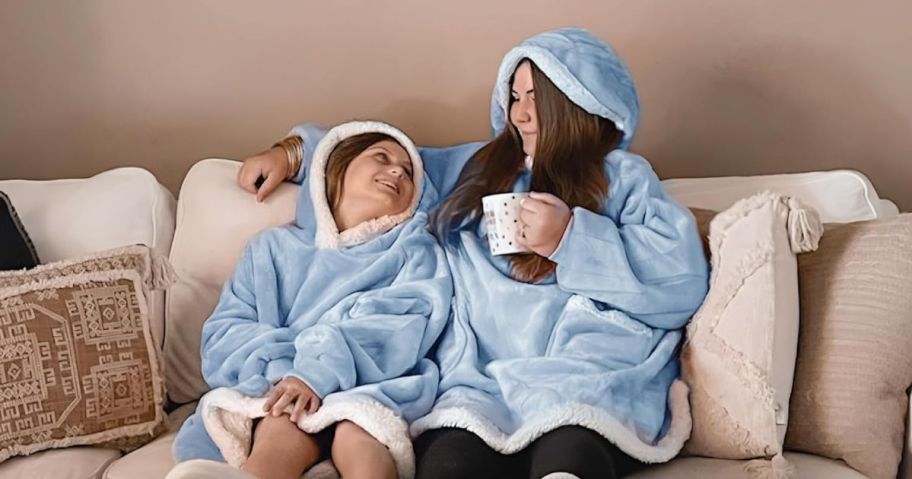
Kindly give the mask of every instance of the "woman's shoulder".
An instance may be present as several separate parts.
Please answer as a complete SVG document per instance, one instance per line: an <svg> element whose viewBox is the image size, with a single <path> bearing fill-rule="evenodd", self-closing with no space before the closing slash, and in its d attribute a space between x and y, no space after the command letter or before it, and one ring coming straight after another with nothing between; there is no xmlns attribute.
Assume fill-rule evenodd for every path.
<svg viewBox="0 0 912 479"><path fill-rule="evenodd" d="M610 152L606 157L605 162L605 167L610 179L614 179L614 177L632 177L651 176L655 175L652 166L644 157L626 150L616 149Z"/></svg>
<svg viewBox="0 0 912 479"><path fill-rule="evenodd" d="M651 190L662 187L650 163L640 155L623 150L614 150L606 156L605 165L605 172L609 182L609 197L627 196L624 193L636 190Z"/></svg>

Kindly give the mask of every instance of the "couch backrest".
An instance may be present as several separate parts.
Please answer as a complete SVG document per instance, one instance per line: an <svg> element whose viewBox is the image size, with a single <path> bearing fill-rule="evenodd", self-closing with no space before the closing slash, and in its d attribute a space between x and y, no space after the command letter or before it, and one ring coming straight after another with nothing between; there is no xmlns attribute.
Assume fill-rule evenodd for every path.
<svg viewBox="0 0 912 479"><path fill-rule="evenodd" d="M97 251L135 244L145 244L164 256L168 256L173 238L175 201L173 195L159 183L152 174L142 168L126 167L109 170L89 178L45 181L19 180L0 180L0 190L8 195L35 247L42 263L77 257ZM161 345L164 334L164 292L154 291L151 296L150 309L153 335Z"/></svg>

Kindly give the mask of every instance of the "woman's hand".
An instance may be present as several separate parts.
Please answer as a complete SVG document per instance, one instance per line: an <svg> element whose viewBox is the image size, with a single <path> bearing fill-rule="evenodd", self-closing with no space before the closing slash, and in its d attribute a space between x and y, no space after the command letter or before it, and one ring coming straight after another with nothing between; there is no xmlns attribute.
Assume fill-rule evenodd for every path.
<svg viewBox="0 0 912 479"><path fill-rule="evenodd" d="M282 147L277 146L245 159L237 175L237 182L240 187L252 194L256 194L257 201L261 202L273 192L288 176L288 162L286 154ZM256 184L261 175L265 180L258 190Z"/></svg>
<svg viewBox="0 0 912 479"><path fill-rule="evenodd" d="M287 406L294 404L290 417L291 421L296 422L301 413L306 410L308 414L312 414L318 410L321 404L321 400L306 383L295 377L289 376L277 383L272 393L263 406L265 412L275 417L281 416L284 412Z"/></svg>
<svg viewBox="0 0 912 479"><path fill-rule="evenodd" d="M521 226L517 233L516 241L521 245L527 247L537 254L546 258L551 256L560 243L571 217L570 207L559 198L551 194L531 192L528 198L522 200L520 216Z"/></svg>

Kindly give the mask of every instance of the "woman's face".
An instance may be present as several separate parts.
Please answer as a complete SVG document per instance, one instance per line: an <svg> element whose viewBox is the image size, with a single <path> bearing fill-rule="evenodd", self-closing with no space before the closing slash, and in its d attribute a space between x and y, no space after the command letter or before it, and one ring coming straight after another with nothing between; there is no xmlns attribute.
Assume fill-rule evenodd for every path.
<svg viewBox="0 0 912 479"><path fill-rule="evenodd" d="M409 155L401 145L394 141L386 140L373 144L352 160L346 170L343 182L340 204L354 206L369 213L371 217L376 217L401 213L407 209L412 201L415 190L412 176L413 168Z"/></svg>
<svg viewBox="0 0 912 479"><path fill-rule="evenodd" d="M516 69L511 87L512 103L510 107L510 120L513 126L518 130L522 143L523 151L530 156L534 156L538 130L538 122L534 99L534 92L531 67L528 61L524 61Z"/></svg>

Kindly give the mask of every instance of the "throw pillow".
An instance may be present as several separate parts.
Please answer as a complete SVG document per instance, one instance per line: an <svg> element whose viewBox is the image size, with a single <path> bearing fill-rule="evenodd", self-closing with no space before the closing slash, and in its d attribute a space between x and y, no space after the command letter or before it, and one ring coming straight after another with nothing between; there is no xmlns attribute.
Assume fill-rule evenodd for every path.
<svg viewBox="0 0 912 479"><path fill-rule="evenodd" d="M39 262L38 255L8 196L0 190L0 270L15 270L35 267Z"/></svg>
<svg viewBox="0 0 912 479"><path fill-rule="evenodd" d="M147 299L151 290L164 288L176 279L167 261L145 246L133 246L98 254L78 260L57 262L22 271L0 273L0 405L0 461L15 455L26 455L44 449L76 445L99 444L130 450L149 441L164 428L163 404L165 395L160 356L150 330Z"/></svg>
<svg viewBox="0 0 912 479"><path fill-rule="evenodd" d="M848 465L872 478L895 478L900 460L909 399L907 391L912 383L912 213L892 218L829 226L817 252L799 256L801 323L794 389L791 400L792 415L785 442L787 448L844 460Z"/></svg>
<svg viewBox="0 0 912 479"><path fill-rule="evenodd" d="M712 271L709 291L703 304L687 327L687 338L682 349L682 374L689 387L694 430L684 450L688 454L729 459L776 458L775 463L763 462L775 468L785 466L781 454L788 416L788 409L797 343L799 317L796 252L814 248L822 229L815 213L801 206L796 200L773 193L765 192L738 202L711 220L709 241ZM695 211L698 222L705 221L707 214Z"/></svg>

